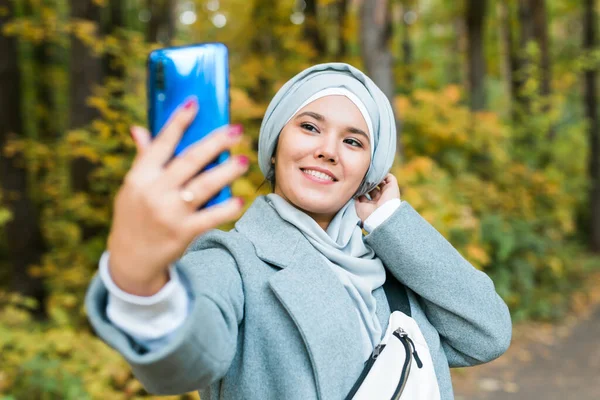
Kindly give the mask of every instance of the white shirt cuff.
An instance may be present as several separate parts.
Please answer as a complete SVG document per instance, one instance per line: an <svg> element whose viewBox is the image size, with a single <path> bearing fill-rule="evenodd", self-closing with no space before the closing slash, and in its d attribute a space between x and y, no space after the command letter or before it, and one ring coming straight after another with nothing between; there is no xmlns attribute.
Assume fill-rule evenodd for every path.
<svg viewBox="0 0 600 400"><path fill-rule="evenodd" d="M402 201L398 198L394 198L387 201L376 209L363 223L363 228L369 233L371 232L393 214L400 205Z"/></svg>
<svg viewBox="0 0 600 400"><path fill-rule="evenodd" d="M174 266L170 266L169 271L170 280L160 291L151 296L138 296L125 292L116 285L110 276L109 265L109 251L104 251L99 263L99 274L108 291L107 318L116 326L135 339L144 340L158 339L167 335L182 325L188 313L189 299L187 292Z"/></svg>

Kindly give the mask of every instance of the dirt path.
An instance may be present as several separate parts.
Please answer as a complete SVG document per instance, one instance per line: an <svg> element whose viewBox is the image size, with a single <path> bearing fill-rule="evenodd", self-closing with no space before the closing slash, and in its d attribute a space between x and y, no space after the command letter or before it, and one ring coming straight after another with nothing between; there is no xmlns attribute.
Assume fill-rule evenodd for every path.
<svg viewBox="0 0 600 400"><path fill-rule="evenodd" d="M548 400L600 400L600 296L597 290L587 295L579 312L574 311L572 316L558 325L540 324L531 324L516 327L513 336L513 341L508 352L494 362L478 367L453 370L453 378L456 400L535 400L539 399Z"/></svg>

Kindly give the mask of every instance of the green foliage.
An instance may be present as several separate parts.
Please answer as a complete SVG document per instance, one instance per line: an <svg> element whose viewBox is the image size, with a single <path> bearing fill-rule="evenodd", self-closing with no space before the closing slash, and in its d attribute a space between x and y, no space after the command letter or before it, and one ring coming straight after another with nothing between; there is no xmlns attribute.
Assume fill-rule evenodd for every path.
<svg viewBox="0 0 600 400"><path fill-rule="evenodd" d="M438 92L417 89L410 97L398 97L396 104L404 117L404 135L406 164L394 170L402 187L403 198L410 202L427 219L453 242L465 257L492 277L500 294L508 302L515 320L530 318L553 319L563 316L568 306L567 293L577 288L582 278L581 265L571 262L575 254L569 240L574 233L577 210L583 199L582 193L586 180L584 162L567 156L584 152L585 144L582 140L582 126L571 126L567 134L560 134L552 141L546 139L544 147L525 147L521 145L523 129L501 121L495 114L489 112L471 113L461 102L460 90L453 85ZM531 117L530 127L536 126L545 135L555 119L539 107ZM545 161L527 162L543 155ZM542 142L541 134L534 140Z"/></svg>
<svg viewBox="0 0 600 400"><path fill-rule="evenodd" d="M578 256L582 250L573 245L576 217L584 207L587 187L585 157L586 144L579 102L577 72L598 65L599 52L581 55L570 31L580 9L562 0L548 5L556 31L564 31L565 40L554 43L555 57L553 89L556 94L547 99L539 96L540 72L535 63L525 64L523 97L528 108L515 108L516 123L509 119L499 66L501 55L487 46L491 111L472 113L464 104L461 86L461 35L455 28L464 11L457 2L440 1L417 7L414 1L407 1L419 18L393 40L398 91L408 95L396 98L395 106L402 120L405 160L392 168L401 186L402 198L410 202L434 226L476 267L492 276L498 293L508 302L515 320L530 318L557 319L567 312L569 295L586 276ZM95 23L69 20L63 2L28 0L35 6L33 15L17 17L3 27L3 33L19 37L24 89L25 135L1 149L3 158L23 154L31 181L31 190L42 216L42 229L48 248L39 265L31 265L29 274L43 278L50 295L48 303L50 319L43 324L33 320L28 311L36 306L32 301L0 291L0 399L147 398L122 358L90 333L82 305L84 293L105 247L112 214L112 200L130 166L135 150L128 129L133 124L145 125L145 57L156 44L146 44L139 22L106 35ZM290 14L297 9L293 2L232 0L220 3L219 12L227 16L227 29L218 29L209 21L215 13L199 0L194 2L198 20L192 27L179 26L179 35L174 44L214 41L224 42L230 48L231 105L232 121L244 124L247 138L232 151L249 156L252 165L247 175L233 184L233 192L250 204L257 195L268 192L258 168L256 149L261 118L272 95L290 77L309 65L316 53L302 37L303 26L290 24ZM72 33L99 57L111 56L112 64L123 68L123 76L109 76L96 86L87 103L98 111L98 118L75 130L66 130L69 37ZM351 8L343 32L349 50L344 59L360 67L357 9ZM77 157L86 159L94 164L89 191L74 192L69 167ZM409 32L415 56L411 66L401 65L401 37ZM50 65L37 65L33 58L37 45L51 45ZM53 93L49 110L41 105L37 95L41 86ZM487 42L498 41L497 22L492 20L486 33ZM40 121L51 121L52 137L40 134ZM0 207L0 228L12 217L8 209ZM532 61L540 57L534 45L522 50ZM336 5L331 0L320 2L321 11ZM0 273L3 267L6 250L0 246ZM127 11L137 17L137 5Z"/></svg>
<svg viewBox="0 0 600 400"><path fill-rule="evenodd" d="M0 371L0 399L28 400L33 399L78 399L119 399L158 398L147 395L138 381L133 377L127 364L120 355L112 350L83 327L67 326L55 323L40 324L33 321L27 310L35 306L30 300L0 292ZM197 395L182 397L198 399ZM181 398L172 395L170 399Z"/></svg>

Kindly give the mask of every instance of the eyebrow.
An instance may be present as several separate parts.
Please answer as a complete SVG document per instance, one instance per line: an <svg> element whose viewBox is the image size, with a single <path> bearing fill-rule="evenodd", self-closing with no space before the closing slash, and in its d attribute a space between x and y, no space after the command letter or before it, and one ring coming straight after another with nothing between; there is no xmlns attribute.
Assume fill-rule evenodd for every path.
<svg viewBox="0 0 600 400"><path fill-rule="evenodd" d="M309 116L321 122L323 122L327 119L322 115L311 111L306 111L297 115L294 119L297 119L303 116ZM370 139L369 135L362 130L354 127L348 127L347 130L351 133L352 133L364 136L370 145Z"/></svg>

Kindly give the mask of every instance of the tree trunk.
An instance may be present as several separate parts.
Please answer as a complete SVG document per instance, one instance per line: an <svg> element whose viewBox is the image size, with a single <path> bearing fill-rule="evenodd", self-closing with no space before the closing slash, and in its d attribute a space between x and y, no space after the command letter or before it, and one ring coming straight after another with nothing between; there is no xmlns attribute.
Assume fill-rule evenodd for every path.
<svg viewBox="0 0 600 400"><path fill-rule="evenodd" d="M551 92L551 62L550 57L547 14L546 1L544 0L531 0L531 4L533 17L533 35L539 47L540 53L540 61L541 79L540 94L543 96L549 96Z"/></svg>
<svg viewBox="0 0 600 400"><path fill-rule="evenodd" d="M277 9L275 4L270 0L255 0L253 6L247 30L252 37L250 40L250 51L253 56L265 58L273 54L282 53L283 51L279 38L274 31L280 23L277 16ZM273 78L270 71L262 70L257 73L257 84L253 87L249 88L249 95L256 101L263 103L268 103L272 97L272 90L271 86Z"/></svg>
<svg viewBox="0 0 600 400"><path fill-rule="evenodd" d="M600 253L600 124L598 112L597 89L597 67L588 68L584 73L584 105L589 125L588 129L589 145L589 172L590 180L589 203L591 220L590 223L590 247L593 252ZM594 0L584 0L583 25L583 47L588 56L597 49L597 32L596 32L598 20L594 8Z"/></svg>
<svg viewBox="0 0 600 400"><path fill-rule="evenodd" d="M502 71L508 100L508 109L512 110L512 101L514 97L513 72L514 65L513 38L511 26L511 22L509 8L505 1L501 1L497 3L497 9L499 24L499 34L500 38Z"/></svg>
<svg viewBox="0 0 600 400"><path fill-rule="evenodd" d="M337 39L336 52L335 56L338 61L344 58L347 54L347 48L345 34L347 13L348 11L348 0L338 0L336 4L337 12L338 25L337 30Z"/></svg>
<svg viewBox="0 0 600 400"><path fill-rule="evenodd" d="M527 72L528 66L531 62L526 52L527 47L530 42L535 40L533 18L533 13L532 0L520 0L518 3L518 16L520 29L519 42L519 50L520 54L516 55L517 63L513 76L515 80L514 84L515 88L515 105L520 111L522 115L530 115L530 104L528 96L522 93L528 78Z"/></svg>
<svg viewBox="0 0 600 400"><path fill-rule="evenodd" d="M511 81L509 82L511 89L511 112L513 121L518 121L519 115L519 109L522 105L521 92L524 82L522 69L523 67L523 60L518 51L522 51L521 42L518 41L518 36L512 26L512 20L514 13L514 8L511 6L512 2L501 2L506 8L507 14L506 23L506 27L508 51L508 62L510 69L510 73Z"/></svg>
<svg viewBox="0 0 600 400"><path fill-rule="evenodd" d="M364 0L361 8L360 33L362 58L368 74L385 94L389 100L393 108L395 90L392 70L393 64L392 54L389 47L391 37L392 29L390 6L389 0ZM397 147L397 155L402 160L402 150L400 130L398 130ZM396 126L400 126L397 121Z"/></svg>
<svg viewBox="0 0 600 400"><path fill-rule="evenodd" d="M304 12L305 16L304 29L304 34L306 38L316 52L317 54L315 58L316 59L322 58L325 54L325 44L321 36L317 15L317 0L306 0L305 2L306 6Z"/></svg>
<svg viewBox="0 0 600 400"><path fill-rule="evenodd" d="M118 30L125 27L125 15L124 4L122 0L110 0L109 7L109 20L104 26L103 30L105 35L117 35ZM121 80L124 78L124 67L121 61L116 58L111 54L108 54L104 56L102 72L111 77ZM122 93L118 93L118 95L122 95Z"/></svg>
<svg viewBox="0 0 600 400"><path fill-rule="evenodd" d="M542 98L543 103L543 112L549 112L551 105L550 99L551 93L551 67L550 50L548 30L548 24L546 0L531 0L531 4L533 17L533 34L539 49L540 55L539 61L540 75L540 89L539 93ZM552 141L556 134L556 128L552 126L548 129L547 138Z"/></svg>
<svg viewBox="0 0 600 400"><path fill-rule="evenodd" d="M92 94L93 86L101 83L102 75L102 63L100 57L94 55L89 47L74 35L71 40L70 67L70 128L80 128L88 124L94 119L98 117L97 110L86 105L86 101ZM71 18L76 21L95 23L98 30L100 27L100 10L94 0L70 0Z"/></svg>
<svg viewBox="0 0 600 400"><path fill-rule="evenodd" d="M35 313L38 318L46 318L46 291L42 280L33 278L26 272L29 266L40 263L42 255L46 250L40 227L39 213L27 189L27 172L18 156L10 158L0 154L0 183L2 188L4 205L12 212L12 218L4 227L6 235L8 251L8 264L10 268L11 282L12 289L26 296L35 298L39 304ZM21 77L18 63L19 59L16 38L0 35L0 85L2 89L0 93L0 150L2 152L10 136L22 136L24 131L21 108L21 89L20 85ZM12 10L12 0L0 0L0 9ZM0 14L0 31L10 17L6 14Z"/></svg>
<svg viewBox="0 0 600 400"><path fill-rule="evenodd" d="M410 25L405 17L406 13L410 11L410 7L402 3L400 15L402 28L402 37L401 41L402 57L403 68L405 71L405 92L408 92L412 89L414 77L413 70L413 47L411 37L411 30Z"/></svg>
<svg viewBox="0 0 600 400"><path fill-rule="evenodd" d="M36 99L36 113L35 117L38 136L43 140L50 141L58 139L58 133L57 122L55 118L56 106L53 94L51 71L55 61L55 51L54 44L44 40L40 42L36 43L33 49L33 53ZM39 17L40 9L36 9L33 1L25 1L25 15L34 19ZM51 6L47 1L42 1L41 6ZM42 30L49 30L48 26L42 26Z"/></svg>
<svg viewBox="0 0 600 400"><path fill-rule="evenodd" d="M473 110L479 110L484 109L486 104L485 75L486 70L484 48L484 36L486 5L486 0L467 0L466 19L467 41L468 77L470 96L470 108Z"/></svg>
<svg viewBox="0 0 600 400"><path fill-rule="evenodd" d="M520 44L523 51L527 45L530 41L534 40L535 36L534 34L533 5L534 0L522 0L518 2L518 12L520 28Z"/></svg>
<svg viewBox="0 0 600 400"><path fill-rule="evenodd" d="M176 1L172 0L147 0L147 7L151 13L151 17L148 28L147 41L151 43L160 43L167 46L170 45L175 33L175 6Z"/></svg>
<svg viewBox="0 0 600 400"><path fill-rule="evenodd" d="M92 94L93 86L101 84L102 74L102 58L93 55L89 47L74 35L71 40L70 69L70 129L84 128L99 116L97 110L87 105L87 100ZM91 22L95 24L98 30L100 23L100 9L93 0L70 0L71 18L76 22ZM71 165L71 187L73 191L88 191L89 187L88 177L95 165L85 158L76 158Z"/></svg>

